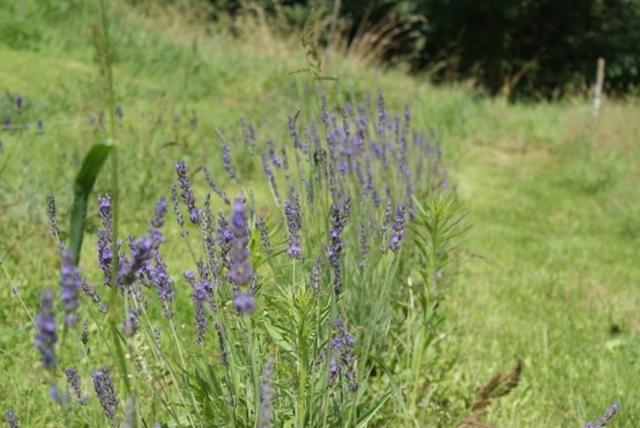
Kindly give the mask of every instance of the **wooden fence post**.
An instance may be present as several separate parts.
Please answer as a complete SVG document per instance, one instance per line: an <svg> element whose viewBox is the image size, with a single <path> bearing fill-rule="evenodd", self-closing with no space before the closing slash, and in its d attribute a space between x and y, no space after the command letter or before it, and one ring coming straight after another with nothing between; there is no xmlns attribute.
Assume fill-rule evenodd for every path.
<svg viewBox="0 0 640 428"><path fill-rule="evenodd" d="M596 83L594 91L594 103L593 112L594 118L598 116L601 104L603 84L604 84L605 62L604 58L600 57L597 61L597 70Z"/></svg>

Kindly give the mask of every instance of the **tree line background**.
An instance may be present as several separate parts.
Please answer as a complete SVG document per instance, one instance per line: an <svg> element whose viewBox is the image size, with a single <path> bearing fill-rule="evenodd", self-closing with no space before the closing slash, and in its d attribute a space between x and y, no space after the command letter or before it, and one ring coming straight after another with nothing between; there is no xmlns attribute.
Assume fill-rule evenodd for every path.
<svg viewBox="0 0 640 428"><path fill-rule="evenodd" d="M597 57L606 58L606 88L610 93L623 94L636 91L640 82L640 0L356 0L280 0L256 0L270 16L284 17L287 23L303 27L312 7L326 19L340 22L341 36L349 42L367 32L389 39L380 59L387 63L402 63L415 72L427 72L434 81L439 82L471 78L492 94L500 94L512 97L555 97L568 94L585 93L594 82ZM241 0L209 0L212 20L235 14L249 3ZM332 34L323 34L321 41L328 42Z"/></svg>

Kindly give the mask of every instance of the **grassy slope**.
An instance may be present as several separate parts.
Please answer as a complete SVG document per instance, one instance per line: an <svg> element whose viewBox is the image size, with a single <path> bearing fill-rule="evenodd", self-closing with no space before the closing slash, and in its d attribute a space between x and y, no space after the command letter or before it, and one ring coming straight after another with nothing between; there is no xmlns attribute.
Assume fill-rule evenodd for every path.
<svg viewBox="0 0 640 428"><path fill-rule="evenodd" d="M411 104L417 123L434 127L442 137L453 176L468 207L472 229L466 240L466 258L461 279L447 303L452 327L451 346L462 357L451 381L476 386L486 381L496 370L507 370L518 356L525 360L524 380L515 392L491 408L489 420L499 426L569 426L597 416L611 400L622 399L623 410L613 426L637 426L640 409L634 394L638 389L638 300L640 219L638 126L633 123L640 110L634 104L608 105L596 124L591 123L589 106L579 103L508 106L459 88L434 88L396 72L381 72L341 60L329 73L340 76L340 82L324 84L333 101L382 89L392 105ZM265 28L242 44L220 36L204 36L184 23L165 18L149 19L118 7L113 24L119 61L116 68L118 91L126 115L121 130L126 147L125 228L128 233L143 229L153 195L166 190L172 175L171 166L176 158L205 159L212 169L221 166L213 132L215 126L236 134L238 117L246 116L259 123L259 135L282 136L286 130L286 115L302 108L304 116L317 110L308 76L287 74L305 65L301 52L274 41L265 43ZM23 296L31 308L40 286L56 284L54 247L48 239L43 196L50 190L57 194L63 219L69 204L67 189L76 167L72 159L103 135L87 123L86 116L98 110L98 93L89 29L94 11L88 5L61 19L30 15L26 45L7 44L5 35L0 42L0 90L24 93L30 103L30 116L45 119L46 133L39 137L30 132L0 134L6 150L0 157L0 169L10 159L0 181L0 253L11 276L23 286ZM36 410L47 394L39 377L28 318L19 309L3 275L1 290L0 337L2 377L8 379L0 393L1 408L12 404L33 422L47 419ZM162 148L163 143L175 140L188 141L188 149ZM193 110L199 118L197 131L185 132ZM92 260L93 240L85 246L85 260ZM160 113L165 119L161 125L152 125ZM181 117L180 126L165 118ZM14 19L9 10L2 19ZM26 2L35 11L38 4Z"/></svg>

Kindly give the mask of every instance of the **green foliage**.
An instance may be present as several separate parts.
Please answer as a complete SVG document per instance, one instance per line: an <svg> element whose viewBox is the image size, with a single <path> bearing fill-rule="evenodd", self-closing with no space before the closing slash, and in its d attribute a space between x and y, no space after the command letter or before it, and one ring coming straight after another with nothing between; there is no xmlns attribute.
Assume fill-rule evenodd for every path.
<svg viewBox="0 0 640 428"><path fill-rule="evenodd" d="M640 3L636 0L588 0L577 2L569 0L535 0L520 2L505 0L477 1L427 0L357 0L340 2L340 18L348 24L344 36L353 43L367 32L374 38L382 38L380 23L391 24L394 40L383 52L383 58L391 63L406 62L416 71L427 71L435 81L473 79L490 93L518 97L554 97L565 94L585 93L594 82L597 57L604 57L607 62L606 88L609 92L622 93L636 89L640 83L640 31L636 24L640 18ZM232 14L237 12L243 3L211 1L215 10L225 10ZM284 11L304 6L311 10L317 2L303 0L283 3ZM267 2L259 2L268 12L277 13ZM330 1L324 8L325 15L332 12ZM293 25L303 26L290 17L289 22ZM332 37L326 34L325 41Z"/></svg>

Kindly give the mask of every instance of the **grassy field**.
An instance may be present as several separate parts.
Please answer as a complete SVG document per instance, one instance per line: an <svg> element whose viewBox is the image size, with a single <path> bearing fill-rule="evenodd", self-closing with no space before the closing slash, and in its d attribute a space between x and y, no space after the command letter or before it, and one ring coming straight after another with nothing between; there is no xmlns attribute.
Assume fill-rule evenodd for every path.
<svg viewBox="0 0 640 428"><path fill-rule="evenodd" d="M514 105L486 97L467 86L433 87L422 79L335 56L325 72L339 80L314 82L308 73L290 73L308 66L295 38L281 41L257 20L244 20L245 30L235 39L220 31L205 31L200 21L116 2L111 11L117 101L124 114L118 126L123 146L121 157L122 233L143 233L156 195L168 192L176 159L207 163L230 194L239 189L223 178L216 128L232 139L240 140L240 117L251 118L260 134L276 139L287 136L287 116L300 110L302 120L319 113L318 92L324 92L334 106L345 100L361 100L381 89L392 109L411 105L415 127L434 130L441 140L451 181L457 188L471 228L462 241L461 271L445 301L446 333L442 339L442 358L450 365L431 398L438 401L448 416L421 420L428 426L454 426L468 414L475 392L497 372L508 372L519 358L524 362L523 378L513 392L489 406L486 422L497 427L535 427L578 426L596 418L617 399L622 407L611 427L640 426L639 314L640 248L640 105L634 100L605 102L601 115L594 120L588 101L578 99L547 103ZM57 253L46 221L46 195L52 191L57 197L60 219L66 219L71 205L71 183L86 150L107 137L98 123L102 90L91 37L91 25L99 20L91 2L61 2L45 11L44 2L26 2L25 18L20 22L14 2L0 0L0 91L0 116L13 111L16 93L25 97L25 110L0 129L0 255L5 273L0 272L0 409L13 407L25 426L62 426L62 416L54 410L33 343L33 327L19 297L33 314L41 287L57 287ZM91 219L82 260L94 260L96 222ZM180 251L170 257L175 273L188 264L188 256ZM240 162L240 174L251 178L256 166ZM96 405L81 416L100 424ZM107 176L99 178L96 193L108 190ZM177 238L180 232L175 226L167 230L168 239ZM97 269L87 261L87 275L97 276ZM192 327L182 319L180 333ZM37 132L37 120L43 120L43 132ZM424 378L436 376L425 367ZM29 123L29 129L12 126Z"/></svg>

